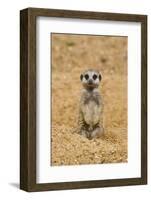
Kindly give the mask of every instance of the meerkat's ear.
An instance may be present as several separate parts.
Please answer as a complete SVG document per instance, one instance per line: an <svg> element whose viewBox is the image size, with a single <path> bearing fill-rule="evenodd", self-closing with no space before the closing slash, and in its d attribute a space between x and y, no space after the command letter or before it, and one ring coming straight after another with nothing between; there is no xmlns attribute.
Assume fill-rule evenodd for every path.
<svg viewBox="0 0 151 200"><path fill-rule="evenodd" d="M101 82L102 78L101 74L99 74L99 75L99 79Z"/></svg>
<svg viewBox="0 0 151 200"><path fill-rule="evenodd" d="M80 79L82 82L83 76L83 74L80 75Z"/></svg>

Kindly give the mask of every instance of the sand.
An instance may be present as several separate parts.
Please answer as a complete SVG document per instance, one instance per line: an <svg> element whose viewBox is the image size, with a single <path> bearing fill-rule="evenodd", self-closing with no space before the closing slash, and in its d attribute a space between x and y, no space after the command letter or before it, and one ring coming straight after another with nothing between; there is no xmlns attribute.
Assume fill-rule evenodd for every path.
<svg viewBox="0 0 151 200"><path fill-rule="evenodd" d="M88 164L112 163L127 162L128 147L127 144L127 37L121 37L89 36L73 35L53 34L52 36L52 85L51 89L52 97L52 117L51 138L51 165L65 165ZM102 95L104 103L104 115L103 113L105 133L102 138L89 140L73 131L77 127L78 113L81 86L80 75L84 70L90 68L94 68L99 70L102 75L102 81L100 87L100 92Z"/></svg>

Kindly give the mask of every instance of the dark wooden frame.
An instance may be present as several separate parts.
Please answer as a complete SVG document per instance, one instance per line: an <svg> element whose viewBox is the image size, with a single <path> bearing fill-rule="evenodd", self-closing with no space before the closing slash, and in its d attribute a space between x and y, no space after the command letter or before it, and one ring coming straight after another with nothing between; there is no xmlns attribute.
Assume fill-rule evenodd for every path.
<svg viewBox="0 0 151 200"><path fill-rule="evenodd" d="M113 186L138 185L143 184L147 184L147 15L123 14L113 13L91 12L83 11L61 10L48 9L32 8L28 8L20 11L20 17L20 188L26 191L36 191L55 190L68 189L89 188L93 188ZM131 22L141 22L141 178L114 179L112 180L93 180L87 181L51 183L47 183L37 184L36 181L36 18L39 16L51 17L74 18L82 19L99 20L124 21Z"/></svg>

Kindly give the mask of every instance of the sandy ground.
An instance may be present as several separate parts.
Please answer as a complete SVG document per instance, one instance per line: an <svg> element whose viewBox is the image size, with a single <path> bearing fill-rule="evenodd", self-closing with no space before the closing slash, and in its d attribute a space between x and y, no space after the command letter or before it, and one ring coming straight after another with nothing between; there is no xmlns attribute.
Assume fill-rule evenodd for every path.
<svg viewBox="0 0 151 200"><path fill-rule="evenodd" d="M127 37L116 37L71 35L53 34L52 39L52 115L51 142L51 165L70 165L96 163L108 163L127 162L127 103ZM104 101L104 120L105 134L102 138L90 140L72 132L77 126L79 101L80 97L80 91L82 87L80 81L80 75L84 70L90 68L94 68L100 71L102 75L102 81L100 87L100 91Z"/></svg>

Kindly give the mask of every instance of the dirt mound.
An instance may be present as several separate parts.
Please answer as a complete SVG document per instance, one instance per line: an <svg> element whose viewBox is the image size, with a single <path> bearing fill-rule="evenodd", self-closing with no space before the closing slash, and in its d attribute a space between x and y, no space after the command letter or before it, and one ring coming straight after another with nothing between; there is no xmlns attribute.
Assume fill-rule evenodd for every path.
<svg viewBox="0 0 151 200"><path fill-rule="evenodd" d="M77 133L72 133L73 129L65 127L66 126L61 126L57 128L53 127L52 147L53 145L52 152L52 164L55 165L67 165L82 164L109 163L126 162L127 160L127 148L125 143L126 137L125 130L119 129L106 130L105 134L102 138L98 139L89 140L80 135L76 134Z"/></svg>

